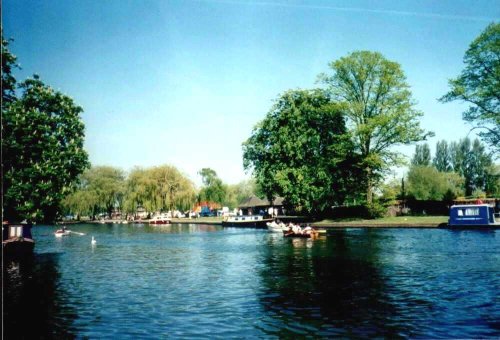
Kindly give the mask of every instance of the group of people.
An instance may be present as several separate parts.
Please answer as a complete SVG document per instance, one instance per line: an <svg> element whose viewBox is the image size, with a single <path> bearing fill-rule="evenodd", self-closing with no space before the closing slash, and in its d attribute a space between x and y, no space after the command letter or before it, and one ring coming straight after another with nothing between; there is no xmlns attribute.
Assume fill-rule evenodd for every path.
<svg viewBox="0 0 500 340"><path fill-rule="evenodd" d="M289 222L284 231L285 236L292 235L296 235L313 236L317 235L317 231L311 227L312 226L307 225L304 227L302 227L298 224L294 224L291 222Z"/></svg>

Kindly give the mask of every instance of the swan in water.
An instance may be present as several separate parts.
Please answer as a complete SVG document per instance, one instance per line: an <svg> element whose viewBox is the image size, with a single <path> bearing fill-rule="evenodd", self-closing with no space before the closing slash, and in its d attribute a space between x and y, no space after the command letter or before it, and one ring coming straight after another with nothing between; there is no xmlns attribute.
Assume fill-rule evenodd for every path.
<svg viewBox="0 0 500 340"><path fill-rule="evenodd" d="M91 244L94 245L96 245L96 241L93 235L92 237Z"/></svg>

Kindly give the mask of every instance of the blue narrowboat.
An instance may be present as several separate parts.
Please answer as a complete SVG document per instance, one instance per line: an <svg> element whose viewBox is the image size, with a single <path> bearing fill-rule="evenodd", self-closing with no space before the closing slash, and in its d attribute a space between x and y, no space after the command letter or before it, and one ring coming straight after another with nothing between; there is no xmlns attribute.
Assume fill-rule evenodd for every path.
<svg viewBox="0 0 500 340"><path fill-rule="evenodd" d="M448 225L449 227L462 228L481 228L500 227L500 217L495 215L494 208L486 204L475 204L473 205L453 205L450 209L450 213Z"/></svg>

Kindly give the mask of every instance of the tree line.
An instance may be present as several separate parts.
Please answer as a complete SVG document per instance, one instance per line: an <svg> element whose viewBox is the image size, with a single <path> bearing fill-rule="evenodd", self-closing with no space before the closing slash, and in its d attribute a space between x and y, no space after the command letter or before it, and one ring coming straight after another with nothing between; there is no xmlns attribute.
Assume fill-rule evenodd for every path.
<svg viewBox="0 0 500 340"><path fill-rule="evenodd" d="M435 134L420 127L420 117L424 114L418 110L401 66L375 51L356 51L329 64L329 72L318 75L318 82L323 88L290 90L280 95L264 119L255 126L250 137L243 144L244 168L252 173L263 194L271 201L277 196L284 197L286 203L304 213L318 213L337 205L353 202L364 204L373 216L383 211L372 193L386 191L383 181L392 166L404 164L403 155L393 150L395 146L424 141ZM457 143L439 142L434 166L430 166L430 153L426 144L418 147L408 178L411 193L416 197L441 199L446 195L453 196L495 192L495 167L491 158L487 157L483 145L477 140L471 143L467 138ZM450 80L450 91L439 99L444 103L457 100L469 103L470 107L462 116L474 125L471 130L480 129L479 135L490 147L493 154L498 155L500 142L500 113L499 106L500 80L500 24L492 23L471 44L464 57L465 68L458 78ZM424 177L432 181L424 188L420 180Z"/></svg>
<svg viewBox="0 0 500 340"><path fill-rule="evenodd" d="M407 176L407 196L421 200L450 200L459 197L495 197L500 196L500 166L494 163L491 154L487 152L485 146L477 139L472 141L467 137L455 142L448 143L444 140L437 142L434 156L431 160L431 153L428 144L417 145Z"/></svg>
<svg viewBox="0 0 500 340"><path fill-rule="evenodd" d="M232 185L224 184L213 169L205 168L199 171L203 184L199 191L189 177L172 165L161 165L147 168L137 167L133 169L127 174L119 168L108 166L94 166L86 170L79 178L77 188L62 201L63 211L67 214L82 216L87 216L94 219L103 214L110 217L115 210L120 211L122 215L134 216L140 207L149 213L176 211L184 212L192 210L196 203L209 201L235 209L243 201L255 193L255 187L252 181L245 181Z"/></svg>

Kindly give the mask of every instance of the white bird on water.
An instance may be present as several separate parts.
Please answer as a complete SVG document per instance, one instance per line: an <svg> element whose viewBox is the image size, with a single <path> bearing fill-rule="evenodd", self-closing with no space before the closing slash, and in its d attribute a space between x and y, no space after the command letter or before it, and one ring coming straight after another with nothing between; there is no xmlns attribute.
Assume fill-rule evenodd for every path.
<svg viewBox="0 0 500 340"><path fill-rule="evenodd" d="M93 235L92 237L91 244L94 245L96 245L96 241Z"/></svg>

